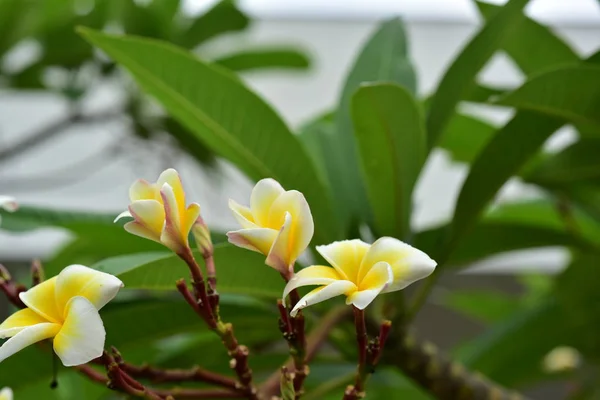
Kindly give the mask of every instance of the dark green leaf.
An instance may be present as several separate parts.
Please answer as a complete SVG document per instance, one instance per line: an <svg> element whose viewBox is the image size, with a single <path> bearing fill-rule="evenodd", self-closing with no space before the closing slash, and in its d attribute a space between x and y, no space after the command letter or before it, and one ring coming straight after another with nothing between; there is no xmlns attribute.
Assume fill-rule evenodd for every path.
<svg viewBox="0 0 600 400"><path fill-rule="evenodd" d="M584 65L564 67L545 72L535 76L520 87L499 100L498 104L506 105L525 110L530 110L561 118L570 122L596 125L596 129L600 131L600 66Z"/></svg>
<svg viewBox="0 0 600 400"><path fill-rule="evenodd" d="M316 167L298 140L274 111L263 101L229 73L214 66L206 64L180 49L165 43L139 38L108 35L81 28L80 33L88 40L102 49L129 70L143 89L157 98L172 116L196 134L198 140L203 142L216 152L227 158L244 171L247 175L256 180L267 177L275 178L287 189L296 189L304 193L310 205L315 221L316 230L315 234L317 242L324 243L337 237L337 224L327 188L319 177Z"/></svg>
<svg viewBox="0 0 600 400"><path fill-rule="evenodd" d="M300 141L305 147L313 162L318 168L320 173L324 180L327 176L326 161L329 155L328 146L332 137L335 133L335 114L331 111L315 118L314 120L310 121L300 128L298 137Z"/></svg>
<svg viewBox="0 0 600 400"><path fill-rule="evenodd" d="M215 168L217 159L215 154L202 142L197 140L194 133L174 119L168 116L163 119L164 128L171 136L175 138L182 149L196 159L202 166L210 168Z"/></svg>
<svg viewBox="0 0 600 400"><path fill-rule="evenodd" d="M244 30L248 26L250 21L248 17L237 8L234 1L230 0L222 0L207 12L195 19L188 29L176 43L186 48L193 48L212 38L228 32L234 32Z"/></svg>
<svg viewBox="0 0 600 400"><path fill-rule="evenodd" d="M284 69L305 69L309 67L310 61L305 53L294 49L258 49L254 50L247 50L217 59L213 62L234 71L245 71L259 69L271 69L275 68Z"/></svg>
<svg viewBox="0 0 600 400"><path fill-rule="evenodd" d="M438 146L448 152L454 161L470 163L477 157L480 152L491 139L496 132L496 128L492 125L485 121L472 116L456 113L452 117L441 138Z"/></svg>
<svg viewBox="0 0 600 400"><path fill-rule="evenodd" d="M391 82L399 84L414 93L416 85L415 73L408 57L408 46L403 24L400 19L396 18L382 24L366 43L354 63L346 79L335 117L337 129L330 139L327 152L326 163L329 180L337 200L338 209L345 228L352 224L356 224L371 217L364 212L368 209L368 202L364 185L362 180L357 157L357 147L354 136L351 115L351 98L363 82Z"/></svg>
<svg viewBox="0 0 600 400"><path fill-rule="evenodd" d="M0 3L0 57L16 43L25 33L27 29L25 20L31 12L31 6L26 2L22 0L2 0Z"/></svg>
<svg viewBox="0 0 600 400"><path fill-rule="evenodd" d="M451 252L463 235L471 229L485 208L508 179L519 172L526 162L536 154L550 135L563 125L562 121L549 117L526 111L520 111L486 145L475 160L459 194L454 213L452 227L447 238L446 246L443 251L442 260Z"/></svg>
<svg viewBox="0 0 600 400"><path fill-rule="evenodd" d="M427 119L428 143L430 147L434 147L451 118L458 103L466 94L470 92L475 84L476 75L503 43L504 38L511 33L520 20L524 17L522 11L529 0L510 0L471 40L456 58L443 77L433 98Z"/></svg>
<svg viewBox="0 0 600 400"><path fill-rule="evenodd" d="M526 17L514 22L515 26L510 31L508 35L503 39L501 47L507 54L527 76L540 71L546 69L563 64L576 63L580 61L579 57L572 48L571 48L548 28L529 18ZM490 21L502 8L501 6L478 1L476 3L480 11L486 20Z"/></svg>
<svg viewBox="0 0 600 400"><path fill-rule="evenodd" d="M264 264L265 260L264 256L247 250L238 248L228 244L215 245L215 255L214 255L217 271L219 292L226 293L237 293L274 298L281 297L284 284L279 274L273 269ZM186 265L175 255L167 253L139 253L108 259L97 263L94 268L118 276L124 283L127 288L134 289L175 290L175 282L179 279L189 277L189 272ZM200 254L196 252L196 259L201 260Z"/></svg>
<svg viewBox="0 0 600 400"><path fill-rule="evenodd" d="M522 307L519 297L510 296L504 293L480 290L462 290L460 291L454 291L446 293L441 301L445 306L468 317L487 324L499 322L508 318Z"/></svg>
<svg viewBox="0 0 600 400"><path fill-rule="evenodd" d="M392 84L366 84L359 88L352 100L352 114L354 122L354 131L361 160L361 165L365 178L371 209L375 217L377 235L407 238L410 233L410 221L413 188L425 160L426 146L426 136L423 117L419 106L410 93L400 86Z"/></svg>
<svg viewBox="0 0 600 400"><path fill-rule="evenodd" d="M500 88L478 84L471 87L469 91L465 95L462 100L470 102L481 103L485 103L491 101L498 96L503 95L507 92L508 88Z"/></svg>

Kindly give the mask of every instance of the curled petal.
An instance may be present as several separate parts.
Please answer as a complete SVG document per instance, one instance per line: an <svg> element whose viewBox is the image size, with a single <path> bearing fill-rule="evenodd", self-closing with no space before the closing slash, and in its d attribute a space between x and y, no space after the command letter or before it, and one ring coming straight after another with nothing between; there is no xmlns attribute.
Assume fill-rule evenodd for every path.
<svg viewBox="0 0 600 400"><path fill-rule="evenodd" d="M133 218L133 217L130 211L128 210L121 212L114 220L113 223L115 223L121 219L124 218Z"/></svg>
<svg viewBox="0 0 600 400"><path fill-rule="evenodd" d="M201 213L200 205L196 203L191 203L184 212L184 216L181 227L182 231L182 238L187 247L188 243L189 234Z"/></svg>
<svg viewBox="0 0 600 400"><path fill-rule="evenodd" d="M129 210L135 221L138 225L144 228L143 232L139 230L129 232L152 240L159 241L162 230L165 223L165 211L161 203L156 200L139 200L134 202L129 206Z"/></svg>
<svg viewBox="0 0 600 400"><path fill-rule="evenodd" d="M30 309L50 322L61 323L63 316L61 310L58 309L55 299L55 291L57 278L53 277L33 287L25 292L20 293L19 297L24 304Z"/></svg>
<svg viewBox="0 0 600 400"><path fill-rule="evenodd" d="M185 208L186 203L185 198L185 193L182 184L181 179L177 171L173 168L169 168L161 173L156 183L157 187L161 188L161 193L166 183L171 188L173 193L173 197L177 205L177 209L181 212L186 209ZM163 197L164 200L164 194Z"/></svg>
<svg viewBox="0 0 600 400"><path fill-rule="evenodd" d="M349 295L354 292L357 288L355 284L349 281L343 280L340 281L336 281L330 284L313 290L303 297L295 306L290 313L291 316L296 316L297 312L306 307L329 299L339 295Z"/></svg>
<svg viewBox="0 0 600 400"><path fill-rule="evenodd" d="M23 329L6 341L0 348L0 362L4 361L7 358L28 346L38 342L55 336L60 331L61 324L47 322L30 326Z"/></svg>
<svg viewBox="0 0 600 400"><path fill-rule="evenodd" d="M431 274L434 270L437 264L425 253L399 240L388 237L383 237L374 242L365 257L361 266L360 272L360 276L364 277L373 266L380 261L384 261L390 264L394 277L394 282L387 287L383 292L389 292L403 289L410 284Z"/></svg>
<svg viewBox="0 0 600 400"><path fill-rule="evenodd" d="M293 240L292 229L292 218L290 214L286 212L284 222L272 244L267 256L266 264L278 270L282 273L287 276L288 272L292 266L295 260L292 256L290 247L292 246L291 241Z"/></svg>
<svg viewBox="0 0 600 400"><path fill-rule="evenodd" d="M234 201L235 200L229 199L229 207L232 211L234 216L239 224L245 229L256 228L257 226L254 221L254 219L251 210L247 207L241 205Z"/></svg>
<svg viewBox="0 0 600 400"><path fill-rule="evenodd" d="M7 196L0 196L0 208L2 208L6 210L6 211L13 212L17 210L18 209L18 205L16 201L13 197Z"/></svg>
<svg viewBox="0 0 600 400"><path fill-rule="evenodd" d="M291 217L290 227L287 241L288 253L288 265L293 264L300 254L304 252L310 243L314 233L314 224L310 208L303 194L295 190L291 190L282 194L276 199L271 208L269 216L269 226L273 228L280 227L286 222L288 213Z"/></svg>
<svg viewBox="0 0 600 400"><path fill-rule="evenodd" d="M118 291L123 287L122 281L112 275L92 269L82 265L71 265L62 270L57 278L56 287L56 300L59 310L66 310L67 303L73 298L79 296L84 297L93 304L96 309L99 310L117 295Z"/></svg>
<svg viewBox="0 0 600 400"><path fill-rule="evenodd" d="M129 190L129 196L132 203L139 200L154 200L161 201L160 195L157 184L152 184L143 179L139 179L133 183Z"/></svg>
<svg viewBox="0 0 600 400"><path fill-rule="evenodd" d="M315 265L302 269L293 276L287 284L284 290L282 298L286 298L291 291L299 287L315 285L327 285L335 281L344 279L337 273L337 271L331 267Z"/></svg>
<svg viewBox="0 0 600 400"><path fill-rule="evenodd" d="M267 228L256 228L252 229L242 229L240 230L227 232L228 241L236 246L240 247L267 255L269 252L278 233L276 230Z"/></svg>
<svg viewBox="0 0 600 400"><path fill-rule="evenodd" d="M165 219L164 229L160 237L160 241L175 252L177 252L183 248L187 247L188 242L187 237L183 238L182 225L182 216L185 212L185 208L179 209L180 205L173 189L167 182L161 187L161 195L164 203Z"/></svg>
<svg viewBox="0 0 600 400"><path fill-rule="evenodd" d="M54 350L65 366L74 366L84 364L102 355L104 346L106 333L101 319L97 309L90 301L83 297L78 296L71 299L66 307L66 318L62 326L54 339Z"/></svg>
<svg viewBox="0 0 600 400"><path fill-rule="evenodd" d="M13 400L13 392L10 388L6 387L1 390L0 391L0 400Z"/></svg>
<svg viewBox="0 0 600 400"><path fill-rule="evenodd" d="M48 322L47 320L29 308L25 308L16 312L7 318L0 326L0 339L8 338L14 336L26 328L34 325Z"/></svg>
<svg viewBox="0 0 600 400"><path fill-rule="evenodd" d="M356 282L358 282L359 269L362 261L370 246L370 245L358 239L353 239L334 242L328 245L320 246L316 247L317 251L346 279Z"/></svg>
<svg viewBox="0 0 600 400"><path fill-rule="evenodd" d="M348 297L346 301L347 304L352 304L361 310L366 308L387 286L393 282L394 277L390 265L385 262L379 262L371 268L371 269L363 279L360 284L358 290Z"/></svg>
<svg viewBox="0 0 600 400"><path fill-rule="evenodd" d="M285 191L279 183L273 179L267 178L259 181L254 187L251 194L250 203L250 207L254 220L259 226L267 226L268 224L270 210L272 205L279 196L285 192ZM280 227L271 227L277 229Z"/></svg>

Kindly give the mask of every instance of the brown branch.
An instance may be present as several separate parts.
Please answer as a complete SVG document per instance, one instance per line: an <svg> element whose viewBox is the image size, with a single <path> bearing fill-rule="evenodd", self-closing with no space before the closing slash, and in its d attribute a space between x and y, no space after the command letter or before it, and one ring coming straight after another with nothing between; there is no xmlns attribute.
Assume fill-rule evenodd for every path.
<svg viewBox="0 0 600 400"><path fill-rule="evenodd" d="M368 365L368 338L364 310L353 307L354 314L356 335L358 352L359 357L357 371L354 385L348 386L344 394L343 400L357 400L365 397L365 386L366 380L369 374Z"/></svg>
<svg viewBox="0 0 600 400"><path fill-rule="evenodd" d="M155 389L154 392L163 397L171 396L177 400L184 399L216 399L239 398L246 398L246 394L239 392L217 389L197 389L177 388L167 390Z"/></svg>

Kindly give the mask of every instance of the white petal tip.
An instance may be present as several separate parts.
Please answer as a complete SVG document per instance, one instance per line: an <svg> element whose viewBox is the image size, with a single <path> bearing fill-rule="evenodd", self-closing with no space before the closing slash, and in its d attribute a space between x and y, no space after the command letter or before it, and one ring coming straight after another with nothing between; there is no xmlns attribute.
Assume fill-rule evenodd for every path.
<svg viewBox="0 0 600 400"><path fill-rule="evenodd" d="M126 217L133 218L133 217L130 211L128 210L125 211L121 213L114 219L113 223L115 223L121 219Z"/></svg>

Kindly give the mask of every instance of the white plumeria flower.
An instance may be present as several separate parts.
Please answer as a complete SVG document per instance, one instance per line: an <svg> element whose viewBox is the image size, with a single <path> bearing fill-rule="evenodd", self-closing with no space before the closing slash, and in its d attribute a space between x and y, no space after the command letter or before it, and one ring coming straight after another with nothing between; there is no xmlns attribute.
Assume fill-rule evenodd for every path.
<svg viewBox="0 0 600 400"><path fill-rule="evenodd" d="M346 303L351 304L361 310L367 307L379 293L391 292L403 289L412 283L428 276L433 272L437 264L425 253L399 240L389 237L384 237L377 240L371 245L357 239L353 240L338 241L328 245L316 247L317 251L330 263L332 267L316 265L308 267L296 273L286 286L283 295L284 299L293 289L304 286L317 285L321 286L305 295L292 310L290 315L295 316L299 310L311 305L339 295L347 296Z"/></svg>
<svg viewBox="0 0 600 400"><path fill-rule="evenodd" d="M117 216L115 222L123 217L133 217L134 221L126 223L124 229L135 235L161 243L175 252L179 253L189 248L188 238L192 227L200 215L200 205L195 202L186 207L185 193L177 170L170 168L161 173L156 183L150 183L145 180L140 179L133 183L129 191L131 203L126 211Z"/></svg>
<svg viewBox="0 0 600 400"><path fill-rule="evenodd" d="M0 400L13 400L13 392L10 388L6 387L1 390L0 391Z"/></svg>
<svg viewBox="0 0 600 400"><path fill-rule="evenodd" d="M10 212L14 212L18 209L18 205L16 201L13 197L0 195L0 208L4 209ZM1 216L0 218L0 223L1 221ZM0 400L2 400L1 397Z"/></svg>
<svg viewBox="0 0 600 400"><path fill-rule="evenodd" d="M103 351L105 339L105 331L103 323L98 312L102 307L115 297L123 284L117 277L80 265L71 265L62 270L59 275L43 282L27 291L20 293L19 297L27 307L8 317L0 326L0 339L9 338L0 348L0 362L28 346L45 339L53 338L53 349L66 367L84 364L100 356Z"/></svg>
<svg viewBox="0 0 600 400"><path fill-rule="evenodd" d="M267 257L266 264L276 269L285 276L289 276L293 271L293 266L297 258L308 247L314 232L314 225L312 215L308 204L303 194L295 190L285 191L281 185L275 180L268 178L258 182L252 190L249 207L242 206L233 200L229 200L229 206L240 225L242 229L228 232L227 235L230 243L243 248L262 253Z"/></svg>

